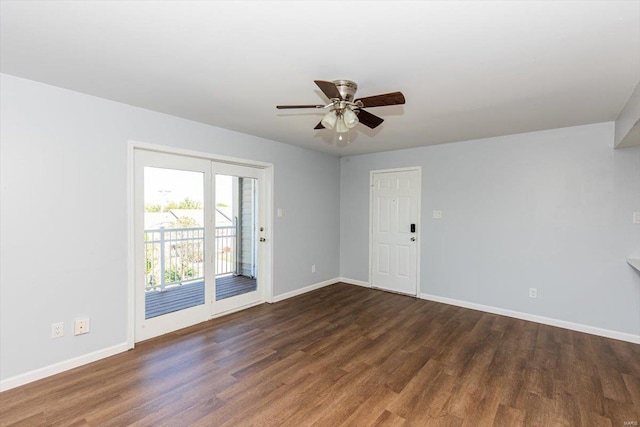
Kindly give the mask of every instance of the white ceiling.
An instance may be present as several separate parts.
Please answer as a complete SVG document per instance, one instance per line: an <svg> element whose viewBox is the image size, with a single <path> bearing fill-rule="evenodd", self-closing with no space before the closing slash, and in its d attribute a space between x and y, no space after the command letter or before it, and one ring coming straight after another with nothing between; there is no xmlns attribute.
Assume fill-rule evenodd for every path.
<svg viewBox="0 0 640 427"><path fill-rule="evenodd" d="M342 156L615 120L640 78L640 1L416 2L325 1L321 2L116 2L2 1L0 13L0 68L2 72L237 131ZM367 109L386 121L374 131L359 124L350 135L351 143L337 142L335 131L312 129L322 117L322 110L275 110L275 104L317 104L326 100L312 80L352 79L359 84L358 97L402 90L407 105Z"/></svg>

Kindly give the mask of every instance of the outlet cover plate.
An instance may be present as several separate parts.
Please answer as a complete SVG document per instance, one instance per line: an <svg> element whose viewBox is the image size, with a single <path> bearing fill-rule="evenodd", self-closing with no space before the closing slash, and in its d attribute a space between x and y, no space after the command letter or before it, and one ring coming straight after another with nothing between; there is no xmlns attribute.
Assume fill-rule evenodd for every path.
<svg viewBox="0 0 640 427"><path fill-rule="evenodd" d="M89 318L82 318L80 319L76 319L74 323L74 335L79 335L89 333L90 329L90 325Z"/></svg>
<svg viewBox="0 0 640 427"><path fill-rule="evenodd" d="M56 322L58 323L53 323L51 326L51 338L59 338L64 336L64 323L62 322Z"/></svg>

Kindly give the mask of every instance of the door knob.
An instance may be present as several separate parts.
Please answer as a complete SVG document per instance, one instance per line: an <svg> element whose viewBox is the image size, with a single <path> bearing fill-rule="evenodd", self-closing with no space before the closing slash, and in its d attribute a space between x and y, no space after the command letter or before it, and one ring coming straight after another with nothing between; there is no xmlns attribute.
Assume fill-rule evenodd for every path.
<svg viewBox="0 0 640 427"><path fill-rule="evenodd" d="M411 241L414 242L416 241L416 238L415 237L411 237Z"/></svg>

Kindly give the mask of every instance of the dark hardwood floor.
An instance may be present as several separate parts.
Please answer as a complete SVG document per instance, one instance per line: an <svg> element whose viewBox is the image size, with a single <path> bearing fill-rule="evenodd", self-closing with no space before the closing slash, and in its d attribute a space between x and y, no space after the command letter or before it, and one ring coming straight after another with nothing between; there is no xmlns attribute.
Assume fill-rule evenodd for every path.
<svg viewBox="0 0 640 427"><path fill-rule="evenodd" d="M337 284L275 304L266 304L136 345L136 349L2 393L0 397L0 424L4 426L23 425L90 426L246 426L342 426L446 426L631 426L640 421L640 345L632 344L486 313L343 284Z"/></svg>

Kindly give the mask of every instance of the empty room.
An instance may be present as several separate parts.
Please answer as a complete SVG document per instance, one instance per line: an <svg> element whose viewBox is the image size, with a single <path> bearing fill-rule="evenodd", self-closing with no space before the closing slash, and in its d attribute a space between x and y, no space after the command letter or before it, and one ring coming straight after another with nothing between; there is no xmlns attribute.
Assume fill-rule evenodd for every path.
<svg viewBox="0 0 640 427"><path fill-rule="evenodd" d="M0 1L0 426L636 426L640 425L640 1Z"/></svg>

